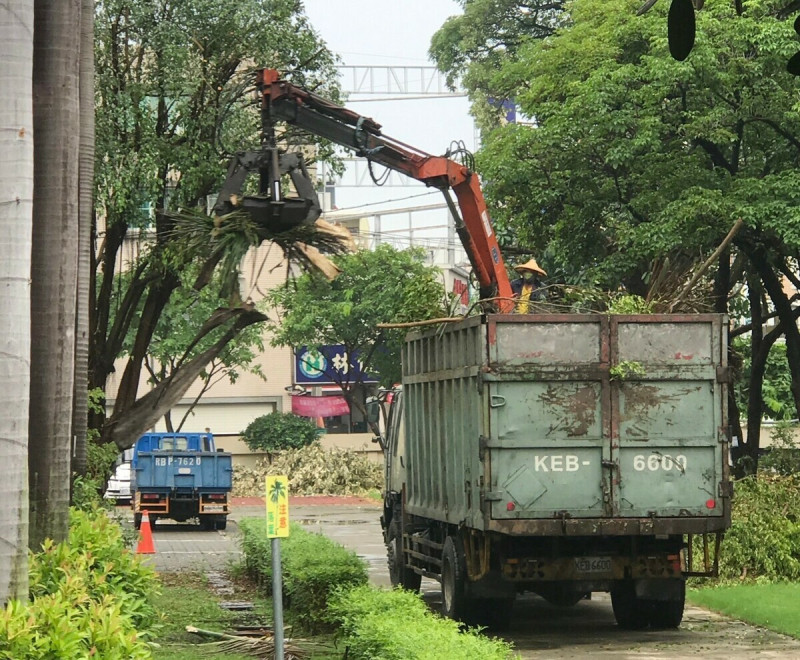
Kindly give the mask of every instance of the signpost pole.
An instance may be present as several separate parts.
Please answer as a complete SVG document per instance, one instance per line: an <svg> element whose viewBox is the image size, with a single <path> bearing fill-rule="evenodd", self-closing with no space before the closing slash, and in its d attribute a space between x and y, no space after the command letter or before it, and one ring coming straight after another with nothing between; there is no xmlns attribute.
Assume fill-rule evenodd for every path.
<svg viewBox="0 0 800 660"><path fill-rule="evenodd" d="M288 490L288 478L284 476L266 476L266 515L267 537L271 539L271 549L274 639L276 660L284 660L284 634L282 594L281 548L280 539L289 535Z"/></svg>
<svg viewBox="0 0 800 660"><path fill-rule="evenodd" d="M275 656L276 660L284 660L284 627L283 620L282 587L281 557L280 553L281 547L280 538L276 537L271 539L272 582L274 642Z"/></svg>

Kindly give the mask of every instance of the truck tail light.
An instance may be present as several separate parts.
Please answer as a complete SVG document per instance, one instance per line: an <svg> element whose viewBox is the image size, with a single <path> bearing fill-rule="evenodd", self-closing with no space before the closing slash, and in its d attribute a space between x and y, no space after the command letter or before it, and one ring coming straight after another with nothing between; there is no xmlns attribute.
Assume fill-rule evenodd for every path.
<svg viewBox="0 0 800 660"><path fill-rule="evenodd" d="M160 495L156 493L145 493L141 495L141 500L145 501L156 501L160 499Z"/></svg>
<svg viewBox="0 0 800 660"><path fill-rule="evenodd" d="M207 496L209 500L221 501L225 501L226 499L226 494L222 493L216 494L210 494Z"/></svg>

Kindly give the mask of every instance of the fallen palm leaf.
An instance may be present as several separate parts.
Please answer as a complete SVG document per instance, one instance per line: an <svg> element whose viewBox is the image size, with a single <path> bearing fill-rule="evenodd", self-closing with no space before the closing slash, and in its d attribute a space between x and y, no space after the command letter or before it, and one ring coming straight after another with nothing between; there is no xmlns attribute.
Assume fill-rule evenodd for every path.
<svg viewBox="0 0 800 660"><path fill-rule="evenodd" d="M198 649L203 656L213 657L223 653L235 653L247 655L262 660L272 660L275 656L275 646L274 637L270 635L257 638L236 635L201 629L187 624L185 630L190 633L221 640L201 645ZM302 660L308 657L312 651L323 650L332 650L330 646L321 644L307 640L292 640L284 640L284 654L285 660Z"/></svg>

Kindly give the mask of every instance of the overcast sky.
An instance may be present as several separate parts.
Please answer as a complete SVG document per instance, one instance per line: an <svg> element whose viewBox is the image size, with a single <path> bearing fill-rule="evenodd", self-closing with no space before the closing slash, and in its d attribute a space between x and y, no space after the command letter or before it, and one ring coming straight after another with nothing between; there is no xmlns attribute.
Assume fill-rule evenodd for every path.
<svg viewBox="0 0 800 660"><path fill-rule="evenodd" d="M306 13L315 29L333 52L339 54L345 65L401 66L432 66L427 54L431 37L449 16L461 13L459 4L452 0L305 0ZM371 117L383 126L384 134L435 155L441 155L454 139L464 141L471 151L475 148L474 129L466 98L359 102L360 96L351 96L346 106L359 113ZM386 205L392 207L443 202L440 194L393 202L388 201L426 192L425 188L384 187L379 189L359 188L338 188L336 201L339 208L386 200Z"/></svg>

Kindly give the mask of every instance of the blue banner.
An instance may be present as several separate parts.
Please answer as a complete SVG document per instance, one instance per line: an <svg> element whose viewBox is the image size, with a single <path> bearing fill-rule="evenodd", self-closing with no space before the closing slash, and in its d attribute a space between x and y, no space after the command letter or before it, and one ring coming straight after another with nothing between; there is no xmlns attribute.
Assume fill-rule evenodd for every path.
<svg viewBox="0 0 800 660"><path fill-rule="evenodd" d="M355 382L361 379L362 373L362 366L359 360L357 351L352 354L348 353L343 345L329 345L316 348L301 347L295 350L295 383L303 385L328 385L335 384L339 381ZM378 378L369 373L364 373L362 383L373 383L378 382Z"/></svg>

